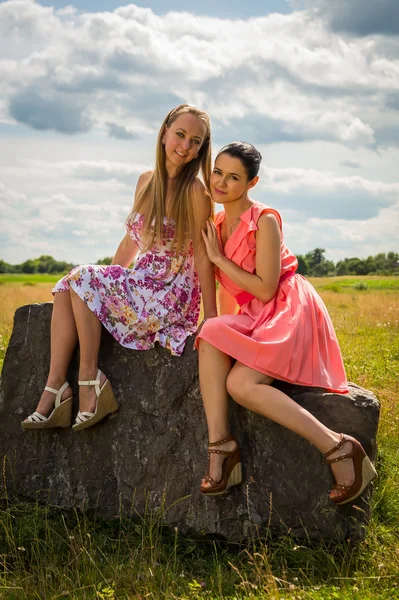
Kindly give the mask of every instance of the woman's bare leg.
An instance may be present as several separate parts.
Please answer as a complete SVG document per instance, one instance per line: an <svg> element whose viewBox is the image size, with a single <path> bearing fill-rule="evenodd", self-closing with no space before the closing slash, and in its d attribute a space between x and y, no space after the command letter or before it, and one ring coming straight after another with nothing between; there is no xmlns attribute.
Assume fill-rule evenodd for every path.
<svg viewBox="0 0 399 600"><path fill-rule="evenodd" d="M69 292L59 292L54 295L54 302L51 325L50 368L46 385L58 390L65 382L67 378L67 372L70 361L77 342L77 334L70 296ZM44 391L42 395L36 410L46 417L53 407L55 399L55 395L50 392ZM69 386L62 394L62 399L64 400L72 395L72 390Z"/></svg>
<svg viewBox="0 0 399 600"><path fill-rule="evenodd" d="M227 379L227 389L229 393L236 402L252 411L262 415L294 432L308 440L323 453L328 451L340 440L340 434L331 430L325 426L310 413L278 389L270 387L271 378L238 362L236 362ZM337 482L342 485L352 485L354 481L353 460L345 460L332 465ZM340 450L333 454L331 458L350 451L352 447L351 442L347 442Z"/></svg>
<svg viewBox="0 0 399 600"><path fill-rule="evenodd" d="M208 436L209 442L215 442L224 439L229 433L228 413L229 405L229 400L226 385L226 379L232 367L232 362L230 357L219 350L203 339L200 339L199 346L199 372L200 386L208 428ZM217 482L221 477L221 469L224 458L222 455L210 454L210 474ZM220 449L233 450L236 443L232 441L220 446ZM205 487L211 485L202 481Z"/></svg>
<svg viewBox="0 0 399 600"><path fill-rule="evenodd" d="M80 353L79 380L95 380L98 368L98 356L100 345L102 325L96 315L91 311L83 300L71 289L70 293L72 308L78 334ZM96 408L96 396L94 386L81 386L79 389L79 407L82 412L94 412ZM102 373L101 382L101 386L106 380L106 376Z"/></svg>

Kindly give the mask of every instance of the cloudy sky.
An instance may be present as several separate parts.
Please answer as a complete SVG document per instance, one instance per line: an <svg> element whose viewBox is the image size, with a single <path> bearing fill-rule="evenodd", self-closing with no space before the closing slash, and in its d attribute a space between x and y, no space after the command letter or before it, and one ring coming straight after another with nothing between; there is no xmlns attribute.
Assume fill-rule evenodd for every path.
<svg viewBox="0 0 399 600"><path fill-rule="evenodd" d="M211 114L214 152L229 140L242 139L255 144L265 157L260 180L253 197L282 211L286 241L291 250L301 254L321 245L332 260L399 249L399 0L254 0L246 3L241 0L141 0L134 4L108 0L51 1L11 0L0 2L0 201L1 217L0 258L15 263L44 254L76 263L87 263L113 254L124 231L123 221L129 212L138 175L153 164L156 134L165 114L174 106L184 101L198 105Z"/></svg>

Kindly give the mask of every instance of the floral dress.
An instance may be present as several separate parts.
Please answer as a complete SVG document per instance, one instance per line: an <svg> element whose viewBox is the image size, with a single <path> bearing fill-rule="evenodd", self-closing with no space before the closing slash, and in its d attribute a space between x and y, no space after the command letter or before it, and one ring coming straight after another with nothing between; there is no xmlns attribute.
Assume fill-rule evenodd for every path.
<svg viewBox="0 0 399 600"><path fill-rule="evenodd" d="M157 341L170 351L172 355L181 355L188 337L196 331L200 308L200 293L198 277L195 268L192 242L177 255L172 246L174 231L174 220L165 218L163 242L153 246L150 250L144 251L141 234L144 217L139 213L128 219L127 232L140 249L132 269L114 265L107 266L95 265L78 266L57 282L51 293L65 292L73 289L99 319L104 326L121 345L136 350L145 350L153 347Z"/></svg>

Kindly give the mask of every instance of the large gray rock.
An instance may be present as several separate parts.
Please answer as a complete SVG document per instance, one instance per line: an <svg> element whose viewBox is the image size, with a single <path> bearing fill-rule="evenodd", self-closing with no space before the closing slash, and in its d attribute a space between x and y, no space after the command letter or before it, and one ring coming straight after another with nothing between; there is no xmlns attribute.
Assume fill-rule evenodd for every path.
<svg viewBox="0 0 399 600"><path fill-rule="evenodd" d="M33 411L45 384L49 361L49 331L52 303L20 307L16 312L13 332L5 360L1 383L0 416L0 457L6 456L7 494L69 508L95 509L97 516L114 517L122 510L130 514L140 514L161 508L165 522L182 530L219 534L233 541L261 534L267 528L275 533L290 530L300 537L332 539L362 537L367 518L370 489L356 507L335 508L328 498L331 480L328 468L320 453L306 441L277 425L232 403L231 429L241 444L245 483L221 498L204 498L199 492L199 483L206 467L206 428L197 378L197 355L189 341L182 358L171 357L168 351L160 348L143 352L126 350L104 332L99 359L100 368L109 376L120 404L119 412L94 427L76 434L73 430L23 431L20 425L22 418ZM373 394L352 384L350 396L327 393L322 390L280 384L281 388L329 427L353 435L360 440L371 457L375 459L379 404ZM76 393L77 359L75 355L68 379L74 383Z"/></svg>

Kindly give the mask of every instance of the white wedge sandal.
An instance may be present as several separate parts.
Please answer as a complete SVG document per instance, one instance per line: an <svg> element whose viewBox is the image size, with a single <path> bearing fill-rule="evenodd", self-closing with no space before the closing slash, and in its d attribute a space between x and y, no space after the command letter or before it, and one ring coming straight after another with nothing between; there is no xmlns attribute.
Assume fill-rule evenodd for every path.
<svg viewBox="0 0 399 600"><path fill-rule="evenodd" d="M38 429L61 428L65 428L71 426L72 410L72 396L62 401L61 398L63 393L70 384L66 381L59 390L46 386L44 389L56 395L54 408L48 417L47 417L36 411L27 417L21 424L24 429Z"/></svg>
<svg viewBox="0 0 399 600"><path fill-rule="evenodd" d="M73 426L74 431L80 431L94 425L108 415L114 413L118 410L119 406L115 398L110 381L107 379L100 389L100 378L102 373L99 368L95 380L83 381L78 381L78 386L94 386L95 388L97 398L96 403L96 409L94 413L85 411L83 412L79 411L74 425Z"/></svg>

